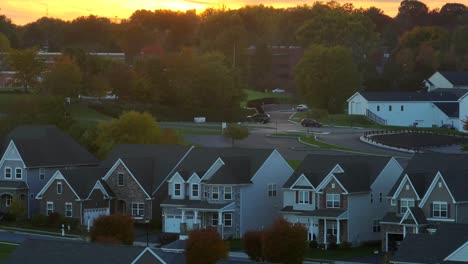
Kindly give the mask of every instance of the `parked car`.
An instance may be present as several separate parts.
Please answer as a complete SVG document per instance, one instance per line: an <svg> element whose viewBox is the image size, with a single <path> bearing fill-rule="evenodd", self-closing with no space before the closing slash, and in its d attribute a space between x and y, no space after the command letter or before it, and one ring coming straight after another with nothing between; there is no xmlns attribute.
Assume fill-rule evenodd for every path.
<svg viewBox="0 0 468 264"><path fill-rule="evenodd" d="M297 111L307 111L310 109L306 106L308 105L300 104L302 105L298 105L296 108Z"/></svg>
<svg viewBox="0 0 468 264"><path fill-rule="evenodd" d="M252 122L256 122L265 123L263 124L270 122L270 116L269 114L261 113L256 113L256 114L249 116L247 116L247 120Z"/></svg>
<svg viewBox="0 0 468 264"><path fill-rule="evenodd" d="M275 88L277 89L272 90L272 93L284 93L285 91L286 90L279 88Z"/></svg>
<svg viewBox="0 0 468 264"><path fill-rule="evenodd" d="M322 124L319 122L315 120L308 118L304 118L306 119L302 119L301 124L304 127L322 127Z"/></svg>
<svg viewBox="0 0 468 264"><path fill-rule="evenodd" d="M443 124L442 123L441 128L452 129L450 130L455 130L455 127L451 124Z"/></svg>

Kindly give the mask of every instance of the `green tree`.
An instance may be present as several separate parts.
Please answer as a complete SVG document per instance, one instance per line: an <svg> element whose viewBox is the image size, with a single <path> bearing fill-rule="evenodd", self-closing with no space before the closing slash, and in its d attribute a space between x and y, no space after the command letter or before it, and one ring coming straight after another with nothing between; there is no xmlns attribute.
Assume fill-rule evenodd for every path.
<svg viewBox="0 0 468 264"><path fill-rule="evenodd" d="M2 33L0 31L0 52L8 52L10 49L10 42L8 38Z"/></svg>
<svg viewBox="0 0 468 264"><path fill-rule="evenodd" d="M43 60L38 57L36 49L26 49L24 50L11 50L9 54L9 62L13 69L16 73L16 78L24 88L24 91L27 92L29 88L34 87L38 82L38 78L44 69L44 64Z"/></svg>
<svg viewBox="0 0 468 264"><path fill-rule="evenodd" d="M78 95L81 89L82 75L79 67L71 59L64 57L57 62L53 66L50 71L45 74L43 81L40 86L42 92L46 94L59 96L64 97L74 97Z"/></svg>
<svg viewBox="0 0 468 264"><path fill-rule="evenodd" d="M132 245L135 237L134 228L134 224L133 219L128 215L114 214L107 216L102 216L96 219L91 230L90 235L91 241L96 242L117 244L121 244Z"/></svg>
<svg viewBox="0 0 468 264"><path fill-rule="evenodd" d="M26 214L25 201L17 198L18 197L14 197L12 202L9 208L8 207L8 211L15 219L15 221L26 216Z"/></svg>
<svg viewBox="0 0 468 264"><path fill-rule="evenodd" d="M187 239L185 251L186 260L188 264L216 264L219 260L228 258L228 244L222 240L219 234L214 230L194 230L190 231L188 241Z"/></svg>
<svg viewBox="0 0 468 264"><path fill-rule="evenodd" d="M232 141L232 147L234 147L234 140L241 140L249 136L248 128L244 126L242 126L235 124L229 124L225 130L224 131L224 135L226 138L230 138Z"/></svg>
<svg viewBox="0 0 468 264"><path fill-rule="evenodd" d="M263 243L264 243L264 252L266 260L273 263L296 264L301 264L306 250L307 236L306 228L302 224L298 223L293 224L281 218L274 222L272 227L265 231Z"/></svg>
<svg viewBox="0 0 468 264"><path fill-rule="evenodd" d="M344 105L347 98L355 91L359 89L359 74L353 61L351 51L347 48L339 46L334 47L316 46L311 46L305 53L303 57L296 67L294 74L299 93L307 102L307 103L315 108L326 109L331 113L338 113L343 111Z"/></svg>

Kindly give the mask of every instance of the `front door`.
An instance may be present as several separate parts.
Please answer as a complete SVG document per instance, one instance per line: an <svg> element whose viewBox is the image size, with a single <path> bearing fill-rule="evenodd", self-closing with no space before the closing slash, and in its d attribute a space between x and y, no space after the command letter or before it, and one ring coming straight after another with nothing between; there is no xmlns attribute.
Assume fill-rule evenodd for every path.
<svg viewBox="0 0 468 264"><path fill-rule="evenodd" d="M117 205L117 211L122 214L126 214L127 213L127 209L126 202L122 200L118 200Z"/></svg>

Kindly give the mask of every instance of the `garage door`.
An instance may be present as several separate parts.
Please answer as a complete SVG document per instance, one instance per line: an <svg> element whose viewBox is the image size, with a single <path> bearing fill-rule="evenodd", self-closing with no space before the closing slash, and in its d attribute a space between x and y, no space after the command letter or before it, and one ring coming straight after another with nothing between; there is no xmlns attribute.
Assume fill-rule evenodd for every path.
<svg viewBox="0 0 468 264"><path fill-rule="evenodd" d="M91 209L84 209L84 213L83 224L84 225L91 227L93 224L94 220L103 215L109 215L109 208L93 208Z"/></svg>
<svg viewBox="0 0 468 264"><path fill-rule="evenodd" d="M176 216L166 215L165 218L165 225L164 232L171 233L180 233L181 216Z"/></svg>

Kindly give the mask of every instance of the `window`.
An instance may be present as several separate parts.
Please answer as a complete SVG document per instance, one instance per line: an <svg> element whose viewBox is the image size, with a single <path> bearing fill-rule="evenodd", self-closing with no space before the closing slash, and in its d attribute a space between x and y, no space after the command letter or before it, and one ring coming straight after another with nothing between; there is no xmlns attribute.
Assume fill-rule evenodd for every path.
<svg viewBox="0 0 468 264"><path fill-rule="evenodd" d="M225 213L224 216L224 226L229 227L233 226L232 225L232 213Z"/></svg>
<svg viewBox="0 0 468 264"><path fill-rule="evenodd" d="M198 197L199 195L199 184L192 184L192 197Z"/></svg>
<svg viewBox="0 0 468 264"><path fill-rule="evenodd" d="M51 202L48 201L47 203L46 214L49 215L53 213L54 211L54 204L55 203Z"/></svg>
<svg viewBox="0 0 468 264"><path fill-rule="evenodd" d="M309 198L310 198L309 193L309 191L299 191L299 202L297 203L302 204L310 204L311 202Z"/></svg>
<svg viewBox="0 0 468 264"><path fill-rule="evenodd" d="M392 198L391 200L391 204L392 206L396 206L397 205L396 201L397 200Z"/></svg>
<svg viewBox="0 0 468 264"><path fill-rule="evenodd" d="M65 205L65 217L72 217L72 203L68 202L66 202Z"/></svg>
<svg viewBox="0 0 468 264"><path fill-rule="evenodd" d="M143 217L144 215L144 203L132 203L132 216L135 217Z"/></svg>
<svg viewBox="0 0 468 264"><path fill-rule="evenodd" d="M122 173L118 173L118 186L124 186L124 174Z"/></svg>
<svg viewBox="0 0 468 264"><path fill-rule="evenodd" d="M57 182L57 194L62 194L63 191L62 184L61 182Z"/></svg>
<svg viewBox="0 0 468 264"><path fill-rule="evenodd" d="M400 109L402 110L400 111L404 111L404 105L401 105Z"/></svg>
<svg viewBox="0 0 468 264"><path fill-rule="evenodd" d="M204 186L204 198L207 199L210 197L210 190L208 186Z"/></svg>
<svg viewBox="0 0 468 264"><path fill-rule="evenodd" d="M337 232L337 225L336 221L332 221L328 222L327 220L327 235L329 235L336 236Z"/></svg>
<svg viewBox="0 0 468 264"><path fill-rule="evenodd" d="M30 193L30 199L34 199L34 193Z"/></svg>
<svg viewBox="0 0 468 264"><path fill-rule="evenodd" d="M392 106L390 104L388 107L389 112L390 111L392 111Z"/></svg>
<svg viewBox="0 0 468 264"><path fill-rule="evenodd" d="M332 189L335 189L336 186L335 183L332 183L331 186Z"/></svg>
<svg viewBox="0 0 468 264"><path fill-rule="evenodd" d="M219 198L219 187L217 186L213 187L212 188L212 199L214 200L218 200Z"/></svg>
<svg viewBox="0 0 468 264"><path fill-rule="evenodd" d="M408 208L416 206L415 205L415 201L412 199L401 199L400 204L400 212L401 214L405 214Z"/></svg>
<svg viewBox="0 0 468 264"><path fill-rule="evenodd" d="M217 226L218 224L218 214L214 213L216 214L212 214L212 224L213 226Z"/></svg>
<svg viewBox="0 0 468 264"><path fill-rule="evenodd" d="M380 224L380 220L373 220L373 232L380 232L381 230Z"/></svg>
<svg viewBox="0 0 468 264"><path fill-rule="evenodd" d="M181 196L181 184L177 183L175 183L174 186L174 196Z"/></svg>
<svg viewBox="0 0 468 264"><path fill-rule="evenodd" d="M340 208L340 194L326 194L326 207L329 208Z"/></svg>
<svg viewBox="0 0 468 264"><path fill-rule="evenodd" d="M383 196L382 193L379 193L379 201L381 204L383 200Z"/></svg>
<svg viewBox="0 0 468 264"><path fill-rule="evenodd" d="M5 167L5 178L7 179L11 179L12 175L12 169L9 167Z"/></svg>
<svg viewBox="0 0 468 264"><path fill-rule="evenodd" d="M16 168L15 171L15 179L22 179L22 169L20 168Z"/></svg>
<svg viewBox="0 0 468 264"><path fill-rule="evenodd" d="M405 188L407 190L409 190L409 185L407 184Z"/></svg>
<svg viewBox="0 0 468 264"><path fill-rule="evenodd" d="M12 198L13 199L11 195L7 194L5 196L5 206L7 207L11 206L12 202Z"/></svg>
<svg viewBox="0 0 468 264"><path fill-rule="evenodd" d="M380 107L381 106L377 105L377 111L380 111Z"/></svg>
<svg viewBox="0 0 468 264"><path fill-rule="evenodd" d="M232 200L232 187L230 186L226 186L228 187L224 187L224 199L227 200Z"/></svg>
<svg viewBox="0 0 468 264"><path fill-rule="evenodd" d="M40 168L39 171L39 179L41 180L45 180L45 170L44 168Z"/></svg>
<svg viewBox="0 0 468 264"><path fill-rule="evenodd" d="M432 210L433 210L432 216L438 218L447 218L448 216L448 204L445 202L433 202L432 206Z"/></svg>
<svg viewBox="0 0 468 264"><path fill-rule="evenodd" d="M373 194L371 191L370 196L370 202L372 205L373 201Z"/></svg>
<svg viewBox="0 0 468 264"><path fill-rule="evenodd" d="M276 184L274 183L272 184L268 184L268 196L271 197L276 197L277 193Z"/></svg>

